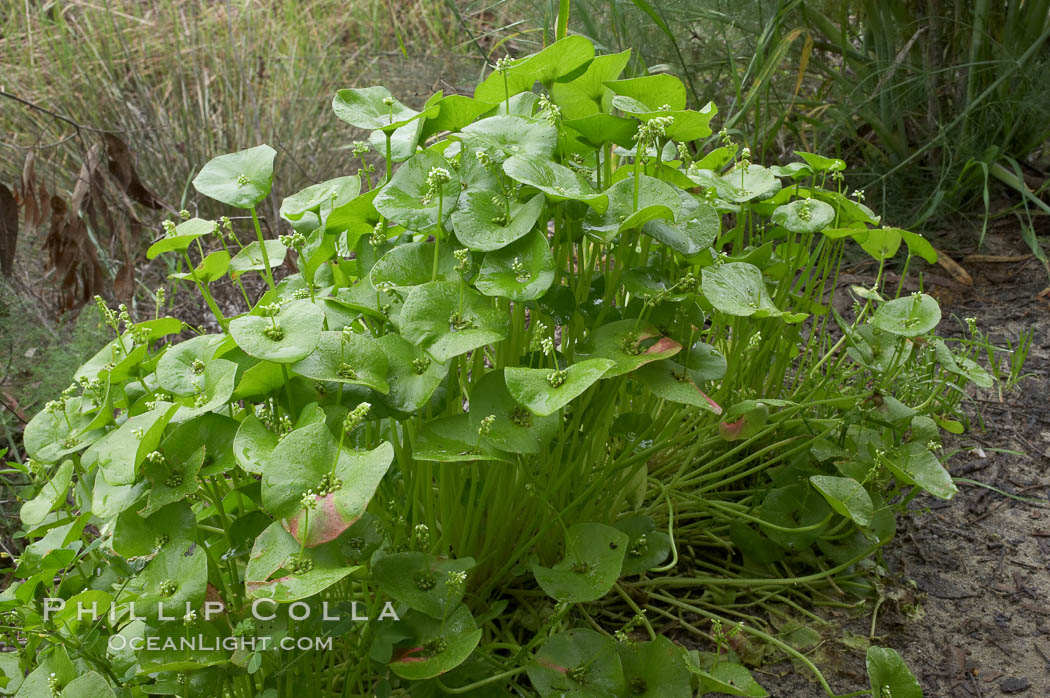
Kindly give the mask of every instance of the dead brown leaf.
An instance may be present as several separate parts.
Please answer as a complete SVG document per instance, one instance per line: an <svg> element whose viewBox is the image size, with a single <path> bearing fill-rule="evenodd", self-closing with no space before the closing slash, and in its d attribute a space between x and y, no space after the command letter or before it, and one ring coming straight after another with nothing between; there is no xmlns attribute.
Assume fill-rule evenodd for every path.
<svg viewBox="0 0 1050 698"><path fill-rule="evenodd" d="M963 267L941 250L936 250L937 256L937 263L952 275L958 282L968 286L973 286L973 280L971 276Z"/></svg>
<svg viewBox="0 0 1050 698"><path fill-rule="evenodd" d="M5 185L0 182L0 272L9 277L13 272L13 265L17 242L19 216L17 203L11 190Z"/></svg>

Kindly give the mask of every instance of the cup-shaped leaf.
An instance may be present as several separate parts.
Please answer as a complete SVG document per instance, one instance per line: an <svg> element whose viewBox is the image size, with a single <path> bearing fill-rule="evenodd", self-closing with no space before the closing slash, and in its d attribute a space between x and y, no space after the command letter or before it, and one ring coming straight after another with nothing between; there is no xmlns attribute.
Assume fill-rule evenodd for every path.
<svg viewBox="0 0 1050 698"><path fill-rule="evenodd" d="M82 462L97 462L103 478L113 485L129 485L136 482L140 466L148 454L158 448L164 429L179 406L168 403L158 403L157 408L129 418L120 426L92 445L82 456Z"/></svg>
<svg viewBox="0 0 1050 698"><path fill-rule="evenodd" d="M875 328L894 335L906 337L915 337L931 331L939 324L941 317L941 310L936 300L927 294L916 293L880 304L872 316L871 323Z"/></svg>
<svg viewBox="0 0 1050 698"><path fill-rule="evenodd" d="M721 229L721 217L712 205L704 201L694 200L694 204L687 209L684 207L676 216L674 221L657 219L646 222L641 228L645 233L685 256L692 257L713 245Z"/></svg>
<svg viewBox="0 0 1050 698"><path fill-rule="evenodd" d="M388 363L378 341L370 336L332 331L323 331L317 346L311 354L291 366L291 370L298 374L315 380L364 385L384 394L390 392L386 379Z"/></svg>
<svg viewBox="0 0 1050 698"><path fill-rule="evenodd" d="M323 311L307 299L284 304L273 317L257 314L244 315L230 321L230 332L237 345L249 356L278 363L294 363L308 356L317 346L321 335L324 318Z"/></svg>
<svg viewBox="0 0 1050 698"><path fill-rule="evenodd" d="M667 106L673 111L684 110L686 106L686 89L680 78L664 73L634 78L608 81L604 84L618 95L630 97L645 105L650 111L659 111L663 107Z"/></svg>
<svg viewBox="0 0 1050 698"><path fill-rule="evenodd" d="M512 155L526 155L543 159L552 157L558 138L557 130L545 120L519 116L501 115L486 118L466 126L459 135L465 150L484 151L491 162L499 166Z"/></svg>
<svg viewBox="0 0 1050 698"><path fill-rule="evenodd" d="M683 659L685 649L676 645L665 636L658 636L650 642L618 644L618 649L626 683L630 688L631 695L649 698L691 698L693 694L691 686L691 674Z"/></svg>
<svg viewBox="0 0 1050 698"><path fill-rule="evenodd" d="M632 319L627 319L606 324L596 329L588 340L579 346L579 353L584 356L610 359L615 363L602 377L609 378L631 372L647 363L664 359L677 354L682 348L680 344L668 337L661 336L655 328Z"/></svg>
<svg viewBox="0 0 1050 698"><path fill-rule="evenodd" d="M357 520L363 513L393 458L393 448L387 441L372 451L356 451L340 445L324 422L296 429L282 439L263 465L262 491L263 506L275 517L282 519L292 535L310 547L332 540ZM304 510L304 500L316 500Z"/></svg>
<svg viewBox="0 0 1050 698"><path fill-rule="evenodd" d="M509 331L509 320L506 314L494 308L488 299L460 282L434 281L415 287L407 296L398 320L402 337L425 348L435 360L444 363L453 357L505 339Z"/></svg>
<svg viewBox="0 0 1050 698"><path fill-rule="evenodd" d="M475 286L483 295L506 298L518 302L532 300L544 295L554 280L555 265L545 234L535 230L525 236L501 249L489 252L483 258Z"/></svg>
<svg viewBox="0 0 1050 698"><path fill-rule="evenodd" d="M746 317L751 316L758 318L781 317L788 323L800 322L808 316L804 313L787 313L776 307L770 297L760 269L752 264L745 262L730 262L705 268L702 272L702 293L716 310L729 315Z"/></svg>
<svg viewBox="0 0 1050 698"><path fill-rule="evenodd" d="M35 496L24 503L20 510L20 517L24 526L32 528L43 522L47 516L59 503L64 501L72 479L73 465L72 460L65 460L49 479L45 481Z"/></svg>
<svg viewBox="0 0 1050 698"><path fill-rule="evenodd" d="M673 186L654 177L641 175L638 185L638 207L634 207L634 177L628 177L615 183L604 192L609 198L608 206L601 215L591 211L584 220L584 229L591 235L600 241L608 243L617 238L622 232L643 226L646 222L658 219L674 221L682 201L680 194Z"/></svg>
<svg viewBox="0 0 1050 698"><path fill-rule="evenodd" d="M190 454L180 453L177 447L160 452L163 456L162 460L147 462L143 470L150 483L148 502L146 507L140 511L145 517L168 505L182 500L196 492L199 486L198 474L204 461L205 449L202 445Z"/></svg>
<svg viewBox="0 0 1050 698"><path fill-rule="evenodd" d="M439 224L444 224L456 207L461 188L458 173L441 154L431 150L425 150L418 153L399 167L390 181L380 189L372 202L380 214L412 231L427 232ZM449 179L431 191L428 179L432 180L430 173L435 170L442 170L448 173Z"/></svg>
<svg viewBox="0 0 1050 698"><path fill-rule="evenodd" d="M596 192L593 187L578 174L569 168L551 161L526 155L515 155L503 163L504 172L515 181L534 187L545 193L551 201L575 200L584 202L600 214L608 207L608 196L604 193Z"/></svg>
<svg viewBox="0 0 1050 698"><path fill-rule="evenodd" d="M454 281L460 279L455 268L457 263L453 254L454 246L449 244L437 245L433 242L415 242L395 246L384 254L373 266L369 274L369 281L374 289L395 289L403 291L433 280ZM435 254L439 257L435 268ZM433 275L436 267L436 279Z"/></svg>
<svg viewBox="0 0 1050 698"><path fill-rule="evenodd" d="M566 119L563 124L577 133L587 142L596 148L610 142L627 149L634 146L634 138L637 132L637 123L633 120L604 113L595 113L590 115L578 118Z"/></svg>
<svg viewBox="0 0 1050 698"><path fill-rule="evenodd" d="M639 514L633 514L617 519L613 526L627 535L629 540L620 576L629 576L642 574L664 562L670 553L671 548L670 539L666 532L657 530L655 522L648 516Z"/></svg>
<svg viewBox="0 0 1050 698"><path fill-rule="evenodd" d="M503 102L506 98L531 89L535 82L546 84L562 79L570 80L578 76L594 57L594 46L592 42L581 35L570 35L553 43L538 53L513 61L507 70L505 75L495 70L475 88L474 97L478 100L491 103Z"/></svg>
<svg viewBox="0 0 1050 698"><path fill-rule="evenodd" d="M819 231L832 225L835 219L835 209L826 203L815 199L798 199L787 204L780 206L773 211L771 218L773 222L795 233L811 233Z"/></svg>
<svg viewBox="0 0 1050 698"><path fill-rule="evenodd" d="M268 598L280 603L306 598L319 593L360 568L356 566L347 565L336 544L332 543L302 550L299 542L283 528L279 522L274 522L259 535L252 548L245 573L245 583L248 595L253 598Z"/></svg>
<svg viewBox="0 0 1050 698"><path fill-rule="evenodd" d="M194 281L201 283L209 284L223 277L229 268L231 260L229 252L225 250L217 250L207 255L192 271L169 274L168 279L174 279Z"/></svg>
<svg viewBox="0 0 1050 698"><path fill-rule="evenodd" d="M702 661L697 658L698 653L694 650L688 657L686 664L688 670L699 677L701 694L714 693L751 698L765 698L770 695L763 687L756 682L748 669L744 666L735 662L725 661L719 656L707 661Z"/></svg>
<svg viewBox="0 0 1050 698"><path fill-rule="evenodd" d="M268 145L261 145L252 148L216 157L207 163L192 182L198 192L218 201L237 208L252 209L270 193L273 176L273 163L276 151Z"/></svg>
<svg viewBox="0 0 1050 698"><path fill-rule="evenodd" d="M533 413L514 399L508 390L503 369L486 373L477 384L470 397L470 424L475 431L482 426L482 421L491 416L494 418L485 439L499 449L513 453L539 454L557 432L561 421L559 416L540 416Z"/></svg>
<svg viewBox="0 0 1050 698"><path fill-rule="evenodd" d="M626 534L612 527L595 523L574 524L566 533L566 547L564 559L550 569L533 563L532 571L542 589L557 601L576 603L595 601L603 597L612 587L620 575L629 540Z"/></svg>
<svg viewBox="0 0 1050 698"><path fill-rule="evenodd" d="M923 691L918 682L898 653L894 649L872 646L867 649L866 664L873 696L879 696L888 695L894 698L923 698Z"/></svg>
<svg viewBox="0 0 1050 698"><path fill-rule="evenodd" d="M437 113L426 120L420 137L425 138L444 131L456 132L473 123L480 116L493 108L493 104L457 94L444 95L439 91L440 98L432 104L438 108Z"/></svg>
<svg viewBox="0 0 1050 698"><path fill-rule="evenodd" d="M941 464L936 457L924 443L908 442L888 453L883 460L887 468L904 483L917 485L930 494L941 499L951 499L958 491L949 472Z"/></svg>
<svg viewBox="0 0 1050 698"><path fill-rule="evenodd" d="M870 496L861 484L852 478L821 475L814 475L809 478L811 483L824 497L830 506L838 513L853 521L859 526L866 527L870 525L874 514L874 507Z"/></svg>
<svg viewBox="0 0 1050 698"><path fill-rule="evenodd" d="M336 178L310 186L284 199L280 208L280 216L290 221L299 221L309 212L320 213L323 220L334 209L345 205L359 195L361 186L360 176L355 175Z"/></svg>
<svg viewBox="0 0 1050 698"><path fill-rule="evenodd" d="M713 189L719 198L725 201L740 203L772 197L781 187L781 183L768 168L752 164L745 168L738 166L724 175L719 175L707 170L688 171L689 178L704 187Z"/></svg>
<svg viewBox="0 0 1050 698"><path fill-rule="evenodd" d="M107 433L101 429L89 429L95 420L98 407L95 403L85 398L75 397L65 401L57 411L50 411L46 408L39 411L27 424L23 433L23 441L27 455L42 462L56 462L63 456L86 448Z"/></svg>
<svg viewBox="0 0 1050 698"><path fill-rule="evenodd" d="M622 665L614 639L587 628L578 628L554 635L548 639L536 654L533 661L526 669L533 687L542 698L569 696L580 698L597 698L627 695L627 686Z"/></svg>
<svg viewBox="0 0 1050 698"><path fill-rule="evenodd" d="M795 151L795 154L802 158L813 172L835 172L845 170L846 164L843 160L835 158L830 158L812 153L800 151Z"/></svg>
<svg viewBox="0 0 1050 698"><path fill-rule="evenodd" d="M259 419L253 415L248 415L240 425L236 433L233 444L233 452L237 462L245 471L254 474L261 474L266 461L278 443L278 437L267 429Z"/></svg>
<svg viewBox="0 0 1050 698"><path fill-rule="evenodd" d="M233 393L238 367L236 363L223 359L213 359L206 366L202 374L193 381L194 395L183 398L176 398L175 402L181 404L178 410L172 418L172 422L183 422L225 406Z"/></svg>
<svg viewBox="0 0 1050 698"><path fill-rule="evenodd" d="M759 516L763 521L776 525L777 528L763 527L763 532L778 545L795 552L804 550L820 537L830 518L830 509L822 496L809 487L799 483L795 483L768 491L759 509Z"/></svg>
<svg viewBox="0 0 1050 698"><path fill-rule="evenodd" d="M157 380L161 388L174 394L183 396L194 394L194 386L200 379L206 366L216 351L216 344L223 339L226 335L201 335L168 347L157 362L156 373Z"/></svg>
<svg viewBox="0 0 1050 698"><path fill-rule="evenodd" d="M218 226L215 222L197 218L192 218L179 224L175 228L175 235L167 236L152 244L146 252L148 259L153 259L160 254L169 251L185 251L193 241L201 237L214 233L218 230Z"/></svg>
<svg viewBox="0 0 1050 698"><path fill-rule="evenodd" d="M463 663L476 648L482 635L467 607L461 604L444 619L439 620L418 612L409 612L401 619L401 623L411 634L409 643L396 649L390 667L395 674L406 679L420 681L444 674Z"/></svg>
<svg viewBox="0 0 1050 698"><path fill-rule="evenodd" d="M563 370L509 367L504 370L506 385L513 398L536 415L547 416L555 413L598 381L616 363L610 359L594 358L574 364Z"/></svg>
<svg viewBox="0 0 1050 698"><path fill-rule="evenodd" d="M161 614L172 620L181 620L186 613L187 606L192 609L199 608L204 599L207 585L207 554L196 542L182 541L163 548L146 566L137 578L144 590L135 602L135 612L152 621L157 621Z"/></svg>
<svg viewBox="0 0 1050 698"><path fill-rule="evenodd" d="M383 396L384 403L400 412L411 413L424 407L448 373L448 365L433 359L422 347L410 342L396 334L388 334L380 337L377 341L388 362L388 370L386 378L389 386L389 393Z"/></svg>
<svg viewBox="0 0 1050 698"><path fill-rule="evenodd" d="M645 104L631 97L619 95L612 99L612 106L621 111L632 116L641 121L647 122L655 118L669 118L673 120L664 128L664 134L667 138L677 141L690 141L709 136L712 132L708 123L718 111L713 102L709 102L700 111L688 110L673 110L661 109L653 110Z"/></svg>
<svg viewBox="0 0 1050 698"><path fill-rule="evenodd" d="M231 277L235 280L245 273L251 271L263 271L266 267L266 261L268 260L270 268L276 268L282 265L287 253L287 248L278 240L265 240L266 259L264 259L259 241L252 242L245 246L230 260L229 269Z"/></svg>
<svg viewBox="0 0 1050 698"><path fill-rule="evenodd" d="M372 577L390 597L412 609L437 619L443 619L460 604L466 587L465 578L460 582L456 578L474 567L476 562L471 558L453 559L442 558L423 552L410 551L378 556L373 560L371 569Z"/></svg>
<svg viewBox="0 0 1050 698"><path fill-rule="evenodd" d="M617 80L630 60L631 49L619 53L597 56L588 65L584 72L570 81L552 84L551 93L554 101L560 109L563 117L567 119L575 119L598 113L607 94L612 92L605 85L605 81Z"/></svg>
<svg viewBox="0 0 1050 698"><path fill-rule="evenodd" d="M642 384L656 396L677 403L690 405L710 411L717 415L722 414L722 408L696 385L691 375L685 367L671 360L664 360L646 364L631 374L632 378Z"/></svg>
<svg viewBox="0 0 1050 698"><path fill-rule="evenodd" d="M513 201L509 204L510 217L506 219L506 210L502 201L502 195L493 190L482 189L466 192L451 219L457 238L462 244L473 250L486 251L498 250L523 237L533 229L542 214L546 202L543 194L537 194L524 203Z"/></svg>
<svg viewBox="0 0 1050 698"><path fill-rule="evenodd" d="M113 549L123 557L128 558L148 555L156 551L159 537L167 542L162 546L183 541L192 541L196 535L196 520L189 504L183 500L166 506L151 514L144 516L129 510L122 512L118 517L114 526Z"/></svg>
<svg viewBox="0 0 1050 698"><path fill-rule="evenodd" d="M338 91L332 102L333 110L337 117L355 127L366 130L382 130L389 133L422 115L395 99L387 88L382 86L374 86L364 88L342 89Z"/></svg>
<svg viewBox="0 0 1050 698"><path fill-rule="evenodd" d="M496 449L487 439L483 439L477 428L471 426L469 415L461 414L448 417L443 417L427 422L414 441L412 455L414 459L422 461L447 462L499 461L514 463L513 457Z"/></svg>

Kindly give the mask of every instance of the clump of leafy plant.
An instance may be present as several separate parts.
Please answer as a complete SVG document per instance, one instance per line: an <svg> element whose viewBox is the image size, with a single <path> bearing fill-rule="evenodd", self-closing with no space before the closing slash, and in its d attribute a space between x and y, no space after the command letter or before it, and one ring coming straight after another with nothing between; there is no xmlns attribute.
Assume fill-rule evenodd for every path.
<svg viewBox="0 0 1050 698"><path fill-rule="evenodd" d="M25 429L26 470L39 485L21 512L27 546L1 599L23 634L18 666L6 669L24 695L107 695L116 693L386 695L399 688L470 693L499 689L551 695L765 695L743 665L762 660L756 645L810 662L744 607L780 613L829 590L876 601L864 562L892 538L894 513L921 489L949 498L955 487L938 459L939 428L952 429L963 383L990 380L969 355L933 336L941 311L927 294L898 296L882 282L853 290L858 300L848 321L830 308L847 237L883 263L904 245L909 257L934 255L920 235L879 225L878 216L844 191L843 162L800 152L801 162L765 168L729 140L700 154L715 108L688 109L683 84L669 74L619 80L629 54L599 55L586 39L570 36L525 59L501 61L470 97L437 93L417 112L380 87L341 90L332 102L337 117L372 135L352 150L362 160L358 173L314 185L282 201L288 234L265 240L255 209L270 191L274 150L264 145L211 160L193 181L198 192L250 214L255 240L242 246L229 219L172 221L147 255L176 255L186 266L176 279L196 287L215 317L215 329L174 344L163 340L187 328L170 316L142 320L99 304L115 337ZM913 695L918 686L894 651L872 647L867 659L876 695ZM269 289L235 317L224 316L209 288L248 273L261 273ZM681 621L714 651L687 650L658 633L663 619ZM273 642L186 648L189 638L269 638ZM304 636L333 642L327 651L278 644ZM276 278L290 252L297 272ZM98 607L97 618L77 615L76 604ZM383 157L380 173L365 158L371 149Z"/></svg>

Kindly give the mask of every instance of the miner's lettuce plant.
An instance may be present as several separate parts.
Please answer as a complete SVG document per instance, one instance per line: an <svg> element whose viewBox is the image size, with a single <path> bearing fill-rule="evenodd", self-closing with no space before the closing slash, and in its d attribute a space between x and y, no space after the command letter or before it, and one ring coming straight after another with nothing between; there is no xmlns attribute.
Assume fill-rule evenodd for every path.
<svg viewBox="0 0 1050 698"><path fill-rule="evenodd" d="M182 262L174 280L198 289L215 322L192 328L158 310L144 321L99 304L115 338L77 372L76 382L26 426L24 471L37 483L20 511L26 545L1 600L21 651L2 656L9 687L22 695L390 695L394 690L627 696L766 695L744 667L779 651L810 665L758 612L816 620L801 604L837 596L877 600L868 559L893 538L895 513L921 490L948 499L956 488L940 461L939 431L962 429L953 416L968 382L989 385L972 341L950 343L933 335L941 314L935 299L886 286L882 271L898 252L932 261L935 252L919 234L888 227L844 186L843 162L808 153L785 165L764 167L723 133L714 150L700 152L716 107L688 109L683 84L668 74L621 80L629 54L597 55L589 41L572 35L527 58L502 61L471 97L438 93L416 111L379 87L340 90L332 103L337 118L372 135L352 148L357 172L310 187L282 201L286 235L265 240L255 208L270 194L275 151L265 145L212 159L192 183L205 196L251 215L253 241L243 245L230 219L170 222L148 253ZM854 308L844 318L832 305L843 254L854 243L880 263L874 285L853 288ZM913 696L918 686L893 650L870 648L867 659L876 695ZM184 649L171 639L271 638L270 647ZM227 317L210 289L236 283L247 306ZM681 619L697 636L691 651L659 634L664 621ZM280 638L333 640L330 651L279 650ZM254 301L240 280L261 273L268 289ZM98 617L77 616L77 603L97 607Z"/></svg>

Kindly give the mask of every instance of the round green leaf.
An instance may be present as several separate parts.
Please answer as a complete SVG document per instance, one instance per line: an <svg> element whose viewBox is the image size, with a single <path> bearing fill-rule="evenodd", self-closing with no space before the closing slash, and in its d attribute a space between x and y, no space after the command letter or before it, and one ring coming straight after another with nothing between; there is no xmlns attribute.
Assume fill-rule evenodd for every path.
<svg viewBox="0 0 1050 698"><path fill-rule="evenodd" d="M213 199L238 208L251 209L269 194L273 177L273 163L276 151L268 145L261 145L256 147L217 157L208 162L192 182L198 192Z"/></svg>
<svg viewBox="0 0 1050 698"><path fill-rule="evenodd" d="M279 363L294 363L308 356L318 345L324 320L324 312L307 299L284 304L273 318L260 315L245 315L230 321L230 332L237 345L249 356ZM279 335L269 329L278 326Z"/></svg>
<svg viewBox="0 0 1050 698"><path fill-rule="evenodd" d="M912 337L924 334L932 330L939 324L941 317L941 310L936 300L927 294L915 293L910 296L902 297L880 304L871 318L871 325L880 330L897 336Z"/></svg>
<svg viewBox="0 0 1050 698"><path fill-rule="evenodd" d="M691 257L712 246L721 229L721 217L713 206L704 201L697 200L695 206L681 212L674 221L657 219L646 222L642 228L645 233L685 256Z"/></svg>
<svg viewBox="0 0 1050 698"><path fill-rule="evenodd" d="M291 370L298 374L315 380L364 385L384 394L390 392L386 378L388 367L387 359L378 341L370 336L325 330L321 335L318 345L310 355L290 366Z"/></svg>
<svg viewBox="0 0 1050 698"><path fill-rule="evenodd" d="M547 416L555 413L598 381L616 363L610 359L592 358L572 365L563 371L517 367L509 367L504 370L507 388L514 399L535 414L541 416Z"/></svg>
<svg viewBox="0 0 1050 698"><path fill-rule="evenodd" d="M343 89L338 91L332 102L333 111L338 118L358 128L366 130L381 130L389 132L419 117L420 113L406 106L394 98L387 88L382 86L374 86L365 88Z"/></svg>
<svg viewBox="0 0 1050 698"><path fill-rule="evenodd" d="M300 220L309 212L320 212L324 215L350 202L360 193L361 184L359 175L334 178L308 187L284 199L280 208L280 216L292 222Z"/></svg>
<svg viewBox="0 0 1050 698"><path fill-rule="evenodd" d="M652 698L692 698L691 674L683 659L684 650L664 636L658 636L650 642L618 644L618 649L626 683L630 687L630 695Z"/></svg>
<svg viewBox="0 0 1050 698"><path fill-rule="evenodd" d="M627 319L606 324L595 330L589 339L578 347L578 353L584 356L610 359L615 363L602 377L609 378L628 373L650 362L667 358L676 354L682 349L681 345L670 338L661 336L653 326L641 325L634 319Z"/></svg>
<svg viewBox="0 0 1050 698"><path fill-rule="evenodd" d="M199 382L207 364L215 353L217 343L224 339L226 335L201 335L168 347L157 363L156 374L160 387L173 394L182 396L194 394L194 384Z"/></svg>
<svg viewBox="0 0 1050 698"><path fill-rule="evenodd" d="M452 215L451 222L458 240L470 249L482 251L492 251L500 249L526 235L535 226L543 211L546 202L543 194L537 194L524 203L513 201L510 205L511 218L505 219L505 211L500 194L493 190L481 189L466 192L457 209Z"/></svg>
<svg viewBox="0 0 1050 698"><path fill-rule="evenodd" d="M27 529L32 528L43 522L47 516L59 503L64 501L72 479L73 469L73 461L65 460L49 479L45 481L35 496L22 505L19 513L22 523Z"/></svg>
<svg viewBox="0 0 1050 698"><path fill-rule="evenodd" d="M464 573L476 566L472 557L452 560L421 552L410 551L378 556L373 559L371 569L372 577L385 593L400 603L436 619L443 619L460 604L465 590L465 584L449 583L450 574Z"/></svg>
<svg viewBox="0 0 1050 698"><path fill-rule="evenodd" d="M835 210L828 204L815 199L798 199L787 204L780 206L773 211L771 218L773 222L795 233L811 233L819 231L833 224L835 217Z"/></svg>
<svg viewBox="0 0 1050 698"><path fill-rule="evenodd" d="M872 646L867 649L866 664L873 695L878 697L887 696L894 698L923 698L923 692L918 682L898 653L894 649Z"/></svg>
<svg viewBox="0 0 1050 698"><path fill-rule="evenodd" d="M534 688L542 698L603 698L626 695L627 688L622 665L615 641L607 636L586 628L578 628L554 635L548 639L536 654L533 661L526 670Z"/></svg>
<svg viewBox="0 0 1050 698"><path fill-rule="evenodd" d="M390 392L382 398L385 403L396 410L407 413L412 413L424 407L448 373L448 365L432 359L421 346L409 342L397 334L388 334L380 337L377 341L388 362L387 380Z"/></svg>
<svg viewBox="0 0 1050 698"><path fill-rule="evenodd" d="M158 538L168 541L164 545L193 540L196 534L196 520L190 505L183 500L164 507L146 516L127 509L119 515L115 523L112 546L115 552L126 558L145 556L157 551Z"/></svg>
<svg viewBox="0 0 1050 698"><path fill-rule="evenodd" d="M730 262L704 268L702 272L702 293L716 310L734 316L763 318L770 317L783 317L786 322L799 322L806 318L806 314L786 313L775 306L769 295L761 270L752 264L744 262Z"/></svg>
<svg viewBox="0 0 1050 698"><path fill-rule="evenodd" d="M458 173L442 155L429 149L418 153L399 167L389 182L383 186L373 200L373 205L380 214L412 231L427 232L440 223L444 224L455 208L461 190ZM430 172L438 167L450 173L450 180L442 185L438 192L428 197L429 189L427 182Z"/></svg>
<svg viewBox="0 0 1050 698"><path fill-rule="evenodd" d="M652 220L660 219L673 221L681 205L681 198L678 192L673 186L654 177L642 175L638 185L638 205L636 210L634 203L634 177L628 177L615 183L604 192L608 197L608 206L601 215L591 211L584 220L584 229L591 235L602 242L609 243L625 231L637 228Z"/></svg>
<svg viewBox="0 0 1050 698"><path fill-rule="evenodd" d="M130 485L137 480L139 466L150 452L154 451L160 442L163 431L178 407L169 403L158 403L156 409L131 417L120 426L92 445L82 457L82 462L97 462L100 471L105 480L114 485Z"/></svg>
<svg viewBox="0 0 1050 698"><path fill-rule="evenodd" d="M547 160L526 155L516 155L507 159L503 164L503 170L510 177L516 181L536 188L543 192L553 201L575 200L584 202L600 214L608 207L608 196L604 193L599 193L577 173L566 167Z"/></svg>
<svg viewBox="0 0 1050 698"><path fill-rule="evenodd" d="M245 583L249 597L255 598L269 598L279 603L283 603L314 596L360 568L360 566L347 565L336 544L332 543L302 550L299 542L283 528L279 522L274 522L259 535L252 548L245 573Z"/></svg>
<svg viewBox="0 0 1050 698"><path fill-rule="evenodd" d="M169 618L181 620L186 613L186 608L199 608L204 599L207 585L207 557L205 552L196 542L182 541L164 547L146 566L137 578L142 585L143 590L136 602L136 612L152 621L157 621L161 614Z"/></svg>
<svg viewBox="0 0 1050 698"><path fill-rule="evenodd" d="M826 523L830 510L823 497L804 485L796 483L770 490L766 495L759 509L759 517L764 521L774 524L780 528L763 527L764 533L777 544L791 551L800 551L805 549L818 539L826 528Z"/></svg>
<svg viewBox="0 0 1050 698"><path fill-rule="evenodd" d="M648 516L640 514L632 514L616 520L612 525L627 535L629 540L620 576L630 576L642 574L664 562L670 553L671 547L670 539L666 532L657 530L655 522Z"/></svg>
<svg viewBox="0 0 1050 698"><path fill-rule="evenodd" d="M547 568L537 564L532 564L532 570L541 588L555 600L571 603L580 603L599 600L610 590L620 575L629 540L626 534L612 527L595 523L574 524L566 533L566 550L564 559L552 568Z"/></svg>
<svg viewBox="0 0 1050 698"><path fill-rule="evenodd" d="M543 159L551 157L557 144L557 130L545 120L516 116L502 115L489 117L466 126L459 135L465 149L474 151L483 150L494 164L501 165L505 160L514 155L526 155Z"/></svg>
<svg viewBox="0 0 1050 698"><path fill-rule="evenodd" d="M484 419L490 416L495 418L485 439L499 449L513 453L535 454L540 453L558 431L562 419L556 415L547 417L536 415L514 400L507 387L503 369L486 373L474 388L470 398L470 425L476 432Z"/></svg>
<svg viewBox="0 0 1050 698"><path fill-rule="evenodd" d="M401 335L409 341L424 347L437 361L444 363L453 357L505 339L509 331L509 319L506 314L494 308L489 300L460 282L434 281L415 287L407 296L398 320Z"/></svg>
<svg viewBox="0 0 1050 698"><path fill-rule="evenodd" d="M537 230L498 250L485 253L475 285L478 291L487 296L501 297L516 301L534 300L544 295L554 280L555 268L553 257L544 234Z"/></svg>
<svg viewBox="0 0 1050 698"><path fill-rule="evenodd" d="M250 243L244 247L230 260L229 269L231 277L235 280L245 273L251 271L263 271L266 267L266 262L263 257L261 247L258 241ZM265 240L264 243L270 268L276 268L282 265L287 253L287 248L278 240Z"/></svg>
<svg viewBox="0 0 1050 698"><path fill-rule="evenodd" d="M490 442L479 435L478 429L471 426L468 414L461 414L435 419L426 423L412 444L412 455L415 460L438 462L467 462L496 460L510 463L514 462L513 458L493 447Z"/></svg>
<svg viewBox="0 0 1050 698"><path fill-rule="evenodd" d="M411 646L397 649L390 667L394 673L405 679L420 681L444 674L458 666L468 658L477 646L482 635L467 607L461 604L445 618L438 620L423 614L409 611L401 620L401 624L411 633Z"/></svg>
<svg viewBox="0 0 1050 698"><path fill-rule="evenodd" d="M166 236L150 246L147 251L147 259L153 259L160 254L169 251L185 251L193 241L201 237L217 232L218 226L215 222L197 218L192 218L179 224L175 228L175 235Z"/></svg>
<svg viewBox="0 0 1050 698"><path fill-rule="evenodd" d="M474 95L475 99L494 104L504 102L508 95L512 96L531 89L536 81L546 84L561 79L570 80L578 76L594 57L594 46L591 41L580 35L570 35L559 40L537 53L512 62L505 75L495 70L475 88Z"/></svg>
<svg viewBox="0 0 1050 698"><path fill-rule="evenodd" d="M781 187L780 181L774 175L772 171L764 167L752 164L745 170L738 167L723 175L718 175L709 171L701 170L688 172L690 179L705 187L714 189L718 197L726 201L738 203L767 198L775 194Z"/></svg>
<svg viewBox="0 0 1050 698"><path fill-rule="evenodd" d="M369 273L369 281L374 288L405 290L434 280L453 281L460 279L455 267L457 262L453 255L454 246L446 243L438 246L433 242L416 242L398 245L385 253L375 264ZM434 276L434 253L438 255L436 280Z"/></svg>
<svg viewBox="0 0 1050 698"><path fill-rule="evenodd" d="M722 408L696 385L690 373L681 365L670 360L647 363L631 374L631 378L642 384L655 395L669 401L701 408L712 412L717 415L722 413Z"/></svg>
<svg viewBox="0 0 1050 698"><path fill-rule="evenodd" d="M253 415L248 415L240 425L236 433L233 444L233 450L237 463L246 471L253 474L261 474L266 461L278 443L278 437L268 430L258 418Z"/></svg>
<svg viewBox="0 0 1050 698"><path fill-rule="evenodd" d="M387 441L372 451L356 451L340 446L325 423L315 423L292 431L280 441L264 464L261 490L263 505L274 517L282 519L292 536L311 547L333 540L362 515L393 458L393 448ZM342 484L324 496L308 495L317 501L313 508L303 511L303 495L321 490L323 480L332 473Z"/></svg>
<svg viewBox="0 0 1050 698"><path fill-rule="evenodd" d="M93 425L98 407L94 403L82 398L76 397L65 401L64 408L55 412L49 412L46 408L39 411L27 424L23 433L23 442L28 455L37 460L50 463L58 461L62 456L84 449L103 436L105 432L100 429L86 430Z"/></svg>
<svg viewBox="0 0 1050 698"><path fill-rule="evenodd" d="M660 73L636 78L606 81L605 85L618 95L630 97L640 102L652 111L660 111L661 107L668 106L672 110L684 110L686 106L686 89L680 78L664 73Z"/></svg>
<svg viewBox="0 0 1050 698"><path fill-rule="evenodd" d="M894 475L905 483L917 485L930 494L941 499L951 499L958 491L949 472L941 464L935 456L924 443L908 442L884 456L883 462Z"/></svg>
<svg viewBox="0 0 1050 698"><path fill-rule="evenodd" d="M871 523L874 513L874 507L870 496L861 484L852 478L821 475L812 475L810 479L811 484L822 494L832 508L838 513L853 521L859 526L868 527Z"/></svg>

